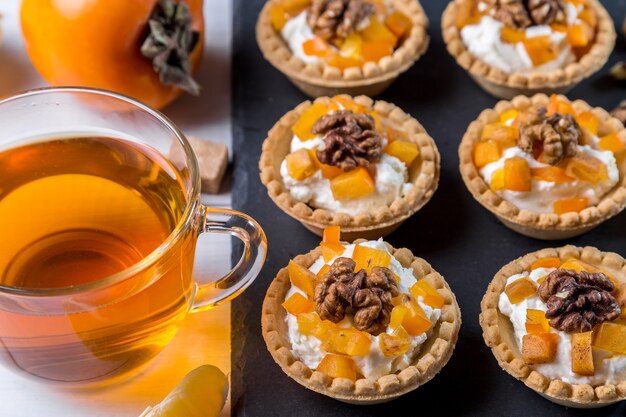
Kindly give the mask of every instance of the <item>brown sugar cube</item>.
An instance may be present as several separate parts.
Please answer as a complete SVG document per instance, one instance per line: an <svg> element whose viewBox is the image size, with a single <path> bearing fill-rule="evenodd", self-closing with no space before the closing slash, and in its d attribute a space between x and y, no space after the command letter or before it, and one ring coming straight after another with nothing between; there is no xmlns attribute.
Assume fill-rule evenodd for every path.
<svg viewBox="0 0 626 417"><path fill-rule="evenodd" d="M204 140L194 137L187 137L190 143L198 161L201 179L201 192L215 194L219 192L221 183L228 165L228 149L225 144Z"/></svg>

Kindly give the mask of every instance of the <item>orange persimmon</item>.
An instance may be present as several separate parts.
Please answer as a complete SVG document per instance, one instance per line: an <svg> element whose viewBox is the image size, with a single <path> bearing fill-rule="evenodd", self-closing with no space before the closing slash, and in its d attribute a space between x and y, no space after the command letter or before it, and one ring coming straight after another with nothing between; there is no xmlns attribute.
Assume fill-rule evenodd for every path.
<svg viewBox="0 0 626 417"><path fill-rule="evenodd" d="M100 88L115 91L135 98L157 109L163 108L183 91L181 87L162 83L159 75L153 67L153 60L145 57L140 50L147 36L149 19L159 4L159 0L126 1L122 0L23 0L21 6L21 25L27 53L36 69L52 85L68 85ZM198 40L189 53L188 62L192 71L197 68L202 54L204 29L202 9L203 0L184 0L191 15L191 29L198 32ZM188 81L187 91L197 92L193 81Z"/></svg>

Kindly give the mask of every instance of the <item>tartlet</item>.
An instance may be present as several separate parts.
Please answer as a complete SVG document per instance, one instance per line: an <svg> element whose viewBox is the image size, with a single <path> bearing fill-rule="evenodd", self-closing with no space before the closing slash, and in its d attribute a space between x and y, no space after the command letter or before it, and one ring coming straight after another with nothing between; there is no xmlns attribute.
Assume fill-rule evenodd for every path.
<svg viewBox="0 0 626 417"><path fill-rule="evenodd" d="M264 56L273 66L284 74L303 92L312 97L341 94L376 96L386 89L399 75L411 67L428 48L429 38L427 31L428 18L417 0L391 0L392 5L411 20L411 31L394 50L392 55L384 57L377 62L371 61L359 66L353 66L342 69L323 63L307 63L295 56L279 32L271 24L271 9L273 5L280 3L280 0L269 0L262 9L256 25L256 36L258 44Z"/></svg>
<svg viewBox="0 0 626 417"><path fill-rule="evenodd" d="M595 26L591 46L586 46L580 50L580 56L572 62L564 61L558 68L544 71L516 71L508 72L488 64L469 52L467 45L463 41L458 23L465 3L478 0L453 0L448 5L442 16L442 26L443 36L449 52L455 59L485 91L498 98L511 99L517 95L530 95L538 93L566 93L581 81L599 70L606 62L614 47L616 34L613 22L609 14L598 0L590 0L584 2L594 14Z"/></svg>
<svg viewBox="0 0 626 417"><path fill-rule="evenodd" d="M620 323L620 329L624 330L624 309L626 309L626 297L625 260L616 253L604 252L592 247L583 247L567 246L555 249L545 249L528 254L505 265L493 278L481 303L480 321L485 342L491 349L499 364L504 370L547 399L562 405L581 408L592 408L604 406L626 399L626 374L620 365L621 374L614 378L613 383L585 383L585 379L576 380L571 378L583 378L580 368L575 370L574 366L584 355L576 355L575 351L569 352L571 356L579 358L563 364L573 368L559 378L546 376L542 371L541 365L531 365L527 364L516 337L511 319L500 311L499 305L509 278L514 278L518 274L527 275L530 270L537 270L540 276L556 268L565 268L570 270L566 274L572 274L576 271L601 272L616 284L613 294L622 308L622 316L612 320ZM595 325L592 347L588 347L594 357L602 352L597 348L598 340L596 333L603 323ZM561 347L553 360L560 361L559 356L563 355ZM557 330L559 344L571 339L563 339ZM529 333L527 309L526 333ZM553 335L555 330L550 324L549 330ZM623 362L624 357L612 356ZM549 269L540 269L543 267L552 267Z"/></svg>
<svg viewBox="0 0 626 417"><path fill-rule="evenodd" d="M332 377L320 369L323 365L319 364L317 370L309 368L294 351L291 343L289 325L286 317L290 314L283 305L292 285L289 270L292 266L281 269L267 291L262 310L262 332L269 351L274 359L287 375L306 388L341 401L356 404L373 404L389 401L417 388L430 380L440 371L450 358L457 340L461 321L460 311L453 294L442 276L431 268L425 260L414 256L408 249L395 249L381 240L372 242L357 240L354 245L382 246L404 268L411 273L413 278L424 282L439 300L439 317L423 335L428 335L425 341L422 339L411 359L396 371L373 378L366 378L358 371L350 377ZM298 256L291 262L307 269L322 258L324 262L323 248L319 247L306 254ZM320 292L319 287L325 278L319 278L316 290L316 298ZM323 350L326 345L322 342L317 349ZM391 324L395 319L393 310L391 316ZM420 298L420 305L424 306L424 298ZM403 328L405 321L399 327L405 335ZM335 356L324 351L324 356ZM339 355L351 361L350 356ZM390 335L397 334L389 329ZM379 348L371 346L372 351ZM405 297L401 295L395 298ZM392 348L398 347L392 344Z"/></svg>
<svg viewBox="0 0 626 417"><path fill-rule="evenodd" d="M495 215L508 227L521 234L539 239L564 239L585 233L623 210L626 205L626 166L623 149L626 142L626 131L620 121L612 117L602 108L593 108L581 100L570 102L563 96L538 94L530 98L519 96L510 101L501 101L492 109L484 110L475 121L470 124L459 146L460 170L465 184L476 200ZM491 175L491 183L487 183L480 169L486 170L490 165L480 168L486 162L478 161L477 148L487 142L497 142L496 135L484 137L486 126L508 125L502 120L511 114L527 113L532 109L543 107L550 109L556 106L566 110L560 110L567 118L571 112L577 115L572 123L580 129L581 135L593 138L595 151L587 149L586 152L598 154L597 147L600 142L599 138L615 146L613 157L607 157L611 165L611 186L607 185L608 177L595 180L598 185L598 195L594 194L595 201L583 199L588 202L574 208L570 211L554 207L554 212L542 212L537 209L518 207L519 202L514 202L507 199L509 195L525 195L511 192L504 194L502 184L498 187L494 185L495 172ZM563 174L566 181L577 181L571 184L586 184L576 171L573 178L565 175L570 173L568 163L575 158L565 157L554 166L546 163L539 164L536 160L534 146L532 153L519 151L514 154L524 156L534 164L546 167L559 175ZM496 164L505 158L510 148L503 150L504 145L500 144L488 148L494 147ZM512 138L514 147L519 147L520 133L514 133ZM558 181L552 183L544 182L556 191L560 185ZM535 174L531 168L532 191L535 192ZM588 129L589 123L598 131L592 135ZM584 112L584 126L579 124L575 120L581 120ZM514 126L507 126L515 132L522 131ZM602 168L608 173L608 165ZM591 189L597 185L589 183ZM576 149L583 149L578 145Z"/></svg>
<svg viewBox="0 0 626 417"><path fill-rule="evenodd" d="M420 123L395 105L382 101L375 101L362 95L353 99L345 95L333 98L323 97L316 99L314 103L307 101L302 103L282 117L269 132L264 144L259 164L262 183L267 187L269 196L283 211L300 222L308 229L321 237L324 228L330 225L339 225L342 229L342 237L347 240L359 238L376 238L384 236L392 232L428 202L438 187L440 168L440 157L435 143ZM330 106L337 100L345 103L353 103L366 113L376 115L376 124L383 127L376 128L386 130L380 135L387 139L389 135L388 125L395 132L399 132L402 137L400 141L410 143L418 153L406 170L408 178L405 182L410 187L397 196L392 202L369 208L365 211L353 214L321 208L316 208L292 196L281 174L281 165L290 152L294 135L292 129L305 113L315 106Z"/></svg>

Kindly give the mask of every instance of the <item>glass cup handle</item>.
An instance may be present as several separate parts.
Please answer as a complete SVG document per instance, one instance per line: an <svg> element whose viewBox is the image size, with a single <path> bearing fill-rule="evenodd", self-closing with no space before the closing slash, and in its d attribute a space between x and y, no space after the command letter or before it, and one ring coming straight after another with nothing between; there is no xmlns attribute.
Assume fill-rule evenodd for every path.
<svg viewBox="0 0 626 417"><path fill-rule="evenodd" d="M237 238L243 242L244 249L241 257L233 269L224 276L216 281L204 284L197 284L198 287L191 310L193 312L203 311L216 305L217 303L235 298L248 287L259 273L264 263L267 250L267 243L265 233L259 224L252 218L242 213L227 209L215 209L202 206L203 214L203 224L201 228L201 232L228 234Z"/></svg>

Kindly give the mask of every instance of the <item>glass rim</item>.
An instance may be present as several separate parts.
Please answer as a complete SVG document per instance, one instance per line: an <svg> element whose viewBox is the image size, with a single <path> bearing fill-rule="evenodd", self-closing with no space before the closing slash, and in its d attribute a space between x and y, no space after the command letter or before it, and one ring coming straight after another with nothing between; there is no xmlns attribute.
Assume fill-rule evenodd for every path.
<svg viewBox="0 0 626 417"><path fill-rule="evenodd" d="M155 249L136 263L125 269L116 273L95 281L79 285L55 288L43 288L31 289L5 285L0 284L0 295L9 294L17 296L38 297L69 296L108 287L124 280L138 273L153 264L183 236L196 211L198 205L200 190L200 178L197 160L189 142L181 131L169 118L159 111L133 98L123 94L103 89L87 87L62 86L64 87L42 87L21 92L0 100L0 106L7 103L32 96L53 93L83 93L116 99L124 102L154 117L162 126L170 131L182 146L189 166L191 185L190 196L182 216L168 237ZM168 162L170 157L163 155Z"/></svg>

